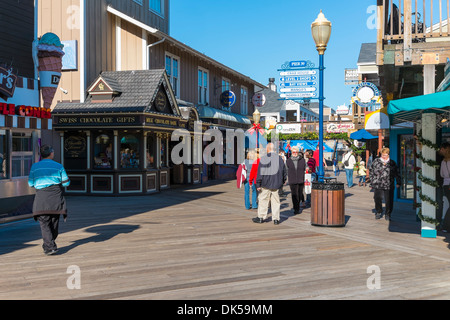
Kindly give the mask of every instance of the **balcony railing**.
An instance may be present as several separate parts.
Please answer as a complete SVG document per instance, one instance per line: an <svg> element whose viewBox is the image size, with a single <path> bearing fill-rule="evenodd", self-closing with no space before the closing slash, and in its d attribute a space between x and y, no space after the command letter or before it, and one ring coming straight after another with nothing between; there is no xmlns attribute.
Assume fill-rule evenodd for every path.
<svg viewBox="0 0 450 320"><path fill-rule="evenodd" d="M445 37L449 36L450 9L449 0L382 0L383 6L380 11L379 9L381 34L385 44L392 43L400 43L404 42L411 43L428 42L427 38Z"/></svg>

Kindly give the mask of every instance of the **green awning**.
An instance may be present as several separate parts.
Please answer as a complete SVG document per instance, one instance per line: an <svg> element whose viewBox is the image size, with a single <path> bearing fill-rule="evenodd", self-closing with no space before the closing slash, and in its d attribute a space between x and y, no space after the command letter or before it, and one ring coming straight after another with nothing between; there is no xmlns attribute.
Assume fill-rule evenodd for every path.
<svg viewBox="0 0 450 320"><path fill-rule="evenodd" d="M391 125L403 122L414 122L420 120L422 113L428 112L435 113L441 113L450 112L450 91L445 91L436 93L418 96L409 98L394 100L389 102L387 110L391 123Z"/></svg>
<svg viewBox="0 0 450 320"><path fill-rule="evenodd" d="M199 106L198 109L200 118L209 119L219 119L231 121L243 124L251 125L251 120L246 117L245 116L234 113L229 112L211 107L205 106Z"/></svg>

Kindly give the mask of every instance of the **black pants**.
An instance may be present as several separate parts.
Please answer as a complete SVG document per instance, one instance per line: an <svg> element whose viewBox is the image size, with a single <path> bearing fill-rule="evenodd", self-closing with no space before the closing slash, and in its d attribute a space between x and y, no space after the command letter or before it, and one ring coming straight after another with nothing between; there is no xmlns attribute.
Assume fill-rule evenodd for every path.
<svg viewBox="0 0 450 320"><path fill-rule="evenodd" d="M300 202L303 201L304 201L303 190L304 184L292 184L290 185L292 200L294 211L295 212L299 212L300 208Z"/></svg>
<svg viewBox="0 0 450 320"><path fill-rule="evenodd" d="M43 247L44 251L56 250L57 248L55 241L58 235L58 232L60 215L41 215L36 219L39 221L43 240Z"/></svg>
<svg viewBox="0 0 450 320"><path fill-rule="evenodd" d="M385 205L385 212L386 216L391 214L393 209L394 195L394 188L387 190L378 189L374 189L374 197L376 213L381 214L383 210L382 207L382 203L384 197Z"/></svg>

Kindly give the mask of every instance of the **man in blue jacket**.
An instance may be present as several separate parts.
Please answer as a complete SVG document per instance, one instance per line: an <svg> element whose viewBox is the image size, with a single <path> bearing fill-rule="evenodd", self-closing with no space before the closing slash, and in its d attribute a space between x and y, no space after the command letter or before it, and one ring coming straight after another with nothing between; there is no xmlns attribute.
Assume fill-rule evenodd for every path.
<svg viewBox="0 0 450 320"><path fill-rule="evenodd" d="M33 205L33 216L35 220L39 221L43 240L43 247L45 255L51 255L57 253L57 247L55 241L58 235L59 220L61 213L66 220L67 214L66 203L63 194L63 187L69 186L70 182L65 170L63 166L53 160L54 156L54 150L49 145L43 145L40 150L42 160L40 162L33 164L29 176L28 182L29 186L36 189L36 193Z"/></svg>
<svg viewBox="0 0 450 320"><path fill-rule="evenodd" d="M259 192L258 201L258 216L252 219L253 222L258 223L263 223L268 214L268 208L269 202L271 203L272 219L274 224L278 225L280 221L280 200L278 190L282 187L286 180L287 176L286 168L283 160L275 151L274 143L269 143L266 148L267 154L260 159L260 163L258 169L256 181L256 187Z"/></svg>

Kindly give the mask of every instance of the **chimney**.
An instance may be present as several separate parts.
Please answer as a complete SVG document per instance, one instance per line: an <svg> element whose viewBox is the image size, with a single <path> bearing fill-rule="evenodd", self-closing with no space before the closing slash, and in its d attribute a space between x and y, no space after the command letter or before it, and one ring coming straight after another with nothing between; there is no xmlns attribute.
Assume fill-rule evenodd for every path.
<svg viewBox="0 0 450 320"><path fill-rule="evenodd" d="M275 83L273 82L275 82L275 78L269 78L269 81L268 88L275 92L277 92L277 87Z"/></svg>

